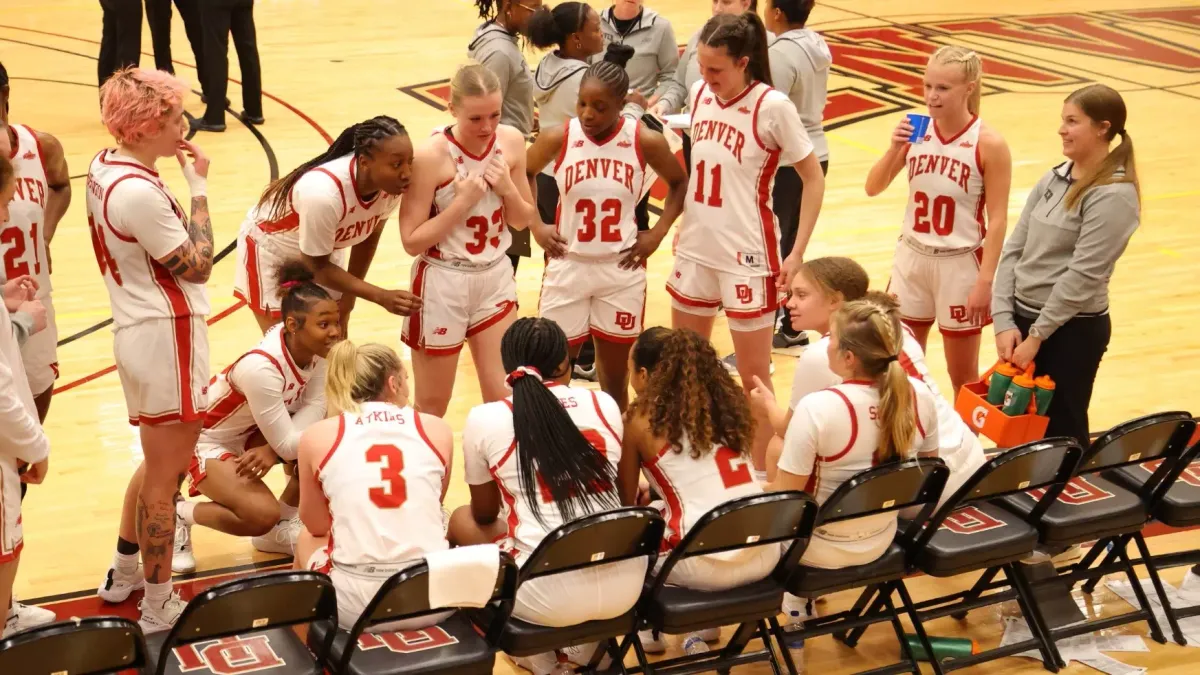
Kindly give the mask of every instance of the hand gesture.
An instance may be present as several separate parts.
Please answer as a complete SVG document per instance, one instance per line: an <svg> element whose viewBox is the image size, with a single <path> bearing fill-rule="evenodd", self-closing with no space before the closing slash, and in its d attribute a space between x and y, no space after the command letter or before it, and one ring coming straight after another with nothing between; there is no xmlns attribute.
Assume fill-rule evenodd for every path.
<svg viewBox="0 0 1200 675"><path fill-rule="evenodd" d="M417 296L405 290L384 290L377 301L377 303L390 313L402 316L409 316L420 309L422 305L422 300Z"/></svg>
<svg viewBox="0 0 1200 675"><path fill-rule="evenodd" d="M657 249L665 235L655 234L653 230L639 231L635 244L624 252L624 256L619 263L619 267L623 269L634 269L644 264Z"/></svg>
<svg viewBox="0 0 1200 675"><path fill-rule="evenodd" d="M34 324L32 333L35 334L40 332L46 328L48 324L47 310L41 301L37 299L33 299L22 303L16 310L32 316Z"/></svg>
<svg viewBox="0 0 1200 675"><path fill-rule="evenodd" d="M463 201L466 205L474 207L486 193L489 188L488 184L482 176L476 172L469 174L460 174L454 179L455 199Z"/></svg>
<svg viewBox="0 0 1200 675"><path fill-rule="evenodd" d="M627 94L625 98L625 103L630 104L631 103L640 107L644 110L649 106L648 102L646 98L642 93L635 89L631 89Z"/></svg>
<svg viewBox="0 0 1200 675"><path fill-rule="evenodd" d="M9 280L3 284L3 298L6 309L10 312L17 311L20 305L35 298L39 286L35 278L29 275L23 275Z"/></svg>
<svg viewBox="0 0 1200 675"><path fill-rule="evenodd" d="M210 165L210 160L196 144L186 140L180 140L175 154L185 176L190 186L195 178L206 179Z"/></svg>
<svg viewBox="0 0 1200 675"><path fill-rule="evenodd" d="M511 178L511 169L501 153L497 151L484 170L483 177L486 182L501 199L508 198L516 193L516 188Z"/></svg>
<svg viewBox="0 0 1200 675"><path fill-rule="evenodd" d="M756 415L764 417L769 416L770 411L777 407L777 403L773 392L761 380L758 376L752 376L753 388L750 393L750 401L752 410Z"/></svg>
<svg viewBox="0 0 1200 675"><path fill-rule="evenodd" d="M909 144L912 133L915 129L906 116L901 119L894 131L891 139L892 145L897 147Z"/></svg>
<svg viewBox="0 0 1200 675"><path fill-rule="evenodd" d="M554 225L539 223L530 227L533 237L549 258L559 258L565 256L567 251L567 240L558 233Z"/></svg>
<svg viewBox="0 0 1200 675"><path fill-rule="evenodd" d="M261 480L269 471L272 466L277 462L278 458L269 445L263 445L248 450L235 460L235 471L238 476L249 480Z"/></svg>

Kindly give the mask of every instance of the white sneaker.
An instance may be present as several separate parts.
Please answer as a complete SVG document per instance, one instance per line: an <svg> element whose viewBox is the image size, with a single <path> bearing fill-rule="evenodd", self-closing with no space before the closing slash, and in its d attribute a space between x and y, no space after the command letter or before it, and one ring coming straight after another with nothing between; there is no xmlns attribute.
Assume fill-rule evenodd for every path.
<svg viewBox="0 0 1200 675"><path fill-rule="evenodd" d="M173 627L187 604L181 600L178 592L173 592L160 607L153 606L144 598L140 601L138 606L141 613L138 623L145 634L167 630Z"/></svg>
<svg viewBox="0 0 1200 675"><path fill-rule="evenodd" d="M8 615L3 632L3 637L7 637L28 629L48 624L57 620L57 615L53 611L39 607L23 604L13 599L11 608Z"/></svg>
<svg viewBox="0 0 1200 675"><path fill-rule="evenodd" d="M185 524L182 519L176 518L176 525L172 561L172 571L178 574L195 572L196 564L190 535L191 531L191 526Z"/></svg>
<svg viewBox="0 0 1200 675"><path fill-rule="evenodd" d="M719 641L721 636L721 629L718 627L715 628L707 629L693 633L706 642L710 642Z"/></svg>
<svg viewBox="0 0 1200 675"><path fill-rule="evenodd" d="M255 549L262 552L273 553L293 554L301 527L300 519L296 518L279 521L271 531L264 535L253 537L251 541Z"/></svg>
<svg viewBox="0 0 1200 675"><path fill-rule="evenodd" d="M139 565L128 573L122 573L114 566L109 569L105 580L100 586L96 594L107 603L120 603L126 601L133 591L143 588L145 581Z"/></svg>
<svg viewBox="0 0 1200 675"><path fill-rule="evenodd" d="M597 649L602 648L602 642L593 642L566 648L561 651L570 663L582 666L588 665L593 657ZM611 664L612 660L611 656L606 653L602 658L596 669L603 671L607 670Z"/></svg>
<svg viewBox="0 0 1200 675"><path fill-rule="evenodd" d="M661 634L651 630L644 630L638 632L638 637L645 652L649 654L655 654L664 653L667 648L666 642Z"/></svg>

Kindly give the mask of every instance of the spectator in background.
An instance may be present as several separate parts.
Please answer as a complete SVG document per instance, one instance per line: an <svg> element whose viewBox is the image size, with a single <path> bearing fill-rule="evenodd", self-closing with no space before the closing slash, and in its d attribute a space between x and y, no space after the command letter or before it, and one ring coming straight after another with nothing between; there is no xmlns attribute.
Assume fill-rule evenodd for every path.
<svg viewBox="0 0 1200 675"><path fill-rule="evenodd" d="M205 94L207 107L203 118L192 123L196 131L224 132L225 128L225 110L228 105L227 93L229 69L228 52L229 38L231 34L238 57L241 73L243 100L243 110L241 118L245 123L259 125L264 123L262 101L261 72L253 14L254 0L203 0L200 5L200 17L203 34L202 50L204 59L202 88Z"/></svg>
<svg viewBox="0 0 1200 675"><path fill-rule="evenodd" d="M679 61L679 52L673 27L665 17L644 6L642 0L614 0L612 7L601 13L601 29L604 35L606 44L615 43L624 44L634 49L634 55L626 67L632 88L645 98L642 108L652 107L674 87L673 80ZM601 60L602 56L594 56L593 61Z"/></svg>
<svg viewBox="0 0 1200 675"><path fill-rule="evenodd" d="M156 69L175 74L172 56L171 43L172 0L145 0L145 12L151 35ZM202 89L207 85L203 55L203 32L200 19L199 0L174 0L184 25L187 38L192 48L199 79Z"/></svg>
<svg viewBox="0 0 1200 675"><path fill-rule="evenodd" d="M98 84L103 85L115 71L130 66L138 66L140 59L142 12L141 0L99 0L103 11L101 44L98 59Z"/></svg>

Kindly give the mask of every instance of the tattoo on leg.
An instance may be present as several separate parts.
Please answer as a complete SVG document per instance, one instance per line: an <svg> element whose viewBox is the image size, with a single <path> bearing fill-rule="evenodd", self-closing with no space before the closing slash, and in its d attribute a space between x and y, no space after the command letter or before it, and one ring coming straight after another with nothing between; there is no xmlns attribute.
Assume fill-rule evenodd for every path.
<svg viewBox="0 0 1200 675"><path fill-rule="evenodd" d="M163 583L170 578L169 573L163 578L161 561L170 559L174 542L175 512L173 500L160 500L148 505L139 495L138 506L138 532L142 547L143 561L152 560L154 565L153 571L147 578L152 583Z"/></svg>

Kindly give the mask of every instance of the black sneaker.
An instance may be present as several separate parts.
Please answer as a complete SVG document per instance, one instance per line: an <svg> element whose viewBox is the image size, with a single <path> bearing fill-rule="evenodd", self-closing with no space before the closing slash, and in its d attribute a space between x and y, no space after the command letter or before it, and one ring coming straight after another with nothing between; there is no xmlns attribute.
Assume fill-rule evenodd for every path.
<svg viewBox="0 0 1200 675"><path fill-rule="evenodd" d="M590 382L597 382L597 376L595 362L588 364L575 364L573 371L573 379L578 379Z"/></svg>
<svg viewBox="0 0 1200 675"><path fill-rule="evenodd" d="M732 353L722 360L722 364L731 375L738 376L736 353ZM775 372L775 367L773 361L771 361L769 369L769 374L773 375Z"/></svg>

